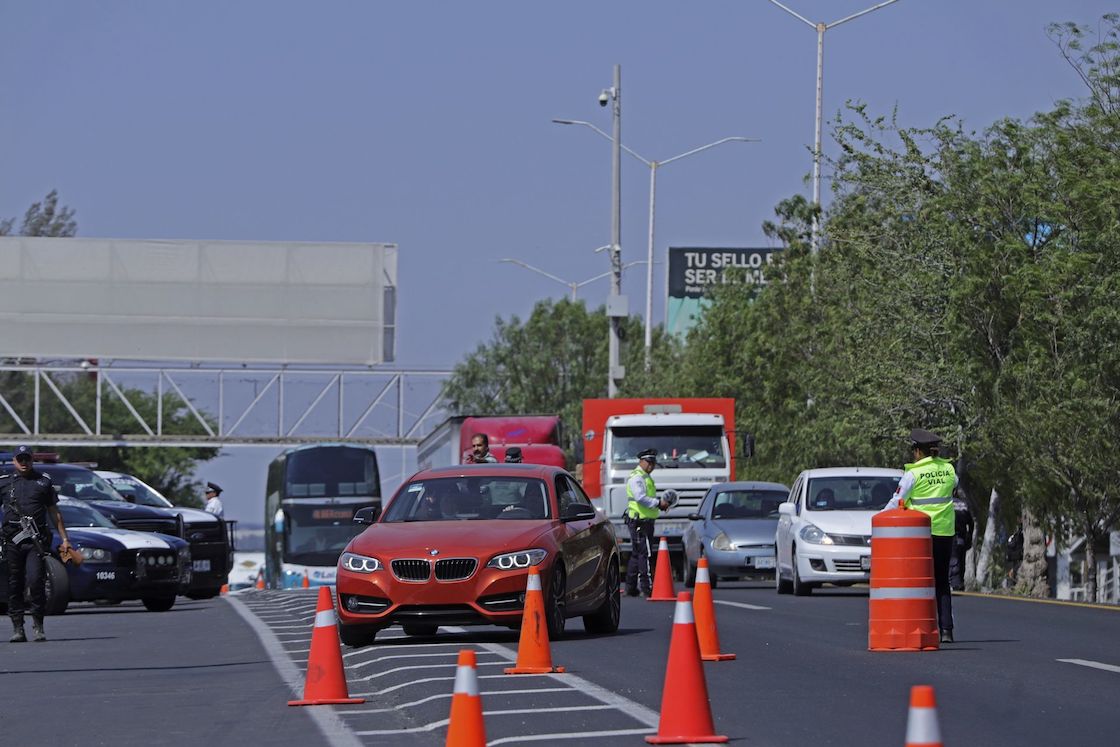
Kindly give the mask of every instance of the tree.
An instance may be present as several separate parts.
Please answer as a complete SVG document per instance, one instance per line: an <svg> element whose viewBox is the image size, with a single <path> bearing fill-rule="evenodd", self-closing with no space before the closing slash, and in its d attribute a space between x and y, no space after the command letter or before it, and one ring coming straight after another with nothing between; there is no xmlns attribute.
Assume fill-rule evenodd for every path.
<svg viewBox="0 0 1120 747"><path fill-rule="evenodd" d="M25 213L19 235L33 237L68 237L76 235L77 224L74 218L74 210L66 206L59 207L57 190L51 190L42 202L33 203ZM0 236L10 235L14 219L0 220Z"/></svg>

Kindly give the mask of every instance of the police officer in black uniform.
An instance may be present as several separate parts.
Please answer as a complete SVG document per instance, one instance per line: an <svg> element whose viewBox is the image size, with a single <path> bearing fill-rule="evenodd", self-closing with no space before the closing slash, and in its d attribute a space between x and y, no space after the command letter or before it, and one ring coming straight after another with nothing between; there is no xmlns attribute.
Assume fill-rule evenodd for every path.
<svg viewBox="0 0 1120 747"><path fill-rule="evenodd" d="M44 558L51 548L51 532L48 515L62 538L61 549L68 550L70 546L63 520L57 508L58 498L49 476L34 469L32 449L22 444L14 452L15 472L0 476L0 501L3 507L3 523L0 527L0 537L8 570L8 611L14 628L9 642L25 642L27 638L24 629L24 589L30 589L33 641L46 641L44 626L46 568Z"/></svg>

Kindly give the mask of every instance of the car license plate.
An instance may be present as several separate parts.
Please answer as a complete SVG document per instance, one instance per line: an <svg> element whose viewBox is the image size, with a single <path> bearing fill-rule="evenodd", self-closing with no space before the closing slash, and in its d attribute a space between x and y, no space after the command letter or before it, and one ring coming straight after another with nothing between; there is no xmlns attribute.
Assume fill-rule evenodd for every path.
<svg viewBox="0 0 1120 747"><path fill-rule="evenodd" d="M654 531L655 537L666 536L678 536L682 535L687 525L684 521L659 521L655 522L655 529Z"/></svg>
<svg viewBox="0 0 1120 747"><path fill-rule="evenodd" d="M211 569L211 563L210 559L195 559L192 564L192 570L195 572L209 572Z"/></svg>
<svg viewBox="0 0 1120 747"><path fill-rule="evenodd" d="M771 557L756 557L752 559L755 569L773 569L775 566L775 558Z"/></svg>
<svg viewBox="0 0 1120 747"><path fill-rule="evenodd" d="M871 556L861 556L860 560L860 564L861 570L866 571L870 571L871 561Z"/></svg>

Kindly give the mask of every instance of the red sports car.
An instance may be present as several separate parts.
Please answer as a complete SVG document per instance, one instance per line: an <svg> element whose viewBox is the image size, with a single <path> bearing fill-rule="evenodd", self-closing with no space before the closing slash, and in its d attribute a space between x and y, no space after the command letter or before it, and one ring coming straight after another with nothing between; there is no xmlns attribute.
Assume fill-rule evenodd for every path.
<svg viewBox="0 0 1120 747"><path fill-rule="evenodd" d="M586 631L611 634L618 629L620 610L619 559L614 531L609 520L597 512L575 479L565 470L550 466L523 464L476 464L425 470L415 474L398 490L379 518L374 507L360 510L354 521L371 524L341 554L338 566L339 631L342 642L351 646L368 645L382 628L399 623L408 635L433 635L439 625L493 624L515 628L521 624L529 566L537 566L541 577L550 640L562 636L566 618L582 616Z"/></svg>

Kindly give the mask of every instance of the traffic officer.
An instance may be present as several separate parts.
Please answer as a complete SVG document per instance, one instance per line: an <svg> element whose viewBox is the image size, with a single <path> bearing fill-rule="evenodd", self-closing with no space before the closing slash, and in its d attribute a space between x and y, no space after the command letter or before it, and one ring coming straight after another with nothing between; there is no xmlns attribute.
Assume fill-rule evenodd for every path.
<svg viewBox="0 0 1120 747"><path fill-rule="evenodd" d="M224 507L219 497L223 490L220 486L213 482L206 482L207 488L205 495L205 501L204 510L221 518L224 518Z"/></svg>
<svg viewBox="0 0 1120 747"><path fill-rule="evenodd" d="M651 474L657 464L657 450L647 449L638 454L639 464L627 478L627 496L629 500L625 516L625 522L629 530L631 545L631 552L627 569L626 584L628 596L637 596L640 592L648 597L652 593L652 586L649 561L655 521L661 511L670 507L667 498L657 498L655 484Z"/></svg>
<svg viewBox="0 0 1120 747"><path fill-rule="evenodd" d="M950 564L950 586L955 591L960 591L964 589L965 574L968 550L971 549L974 526L972 515L964 499L957 498L953 501L955 516L955 528L954 549Z"/></svg>
<svg viewBox="0 0 1120 747"><path fill-rule="evenodd" d="M959 481L952 464L939 456L940 436L926 430L914 428L909 436L914 462L904 465L905 471L894 494L883 510L889 510L901 506L919 510L929 515L931 521L933 564L940 635L941 643L953 643L953 622L949 568L954 546L955 533L955 515L952 495Z"/></svg>
<svg viewBox="0 0 1120 747"><path fill-rule="evenodd" d="M14 453L15 472L0 477L0 495L2 499L4 519L0 532L3 544L3 554L8 566L8 612L14 629L9 642L25 642L27 638L24 629L24 601L25 589L30 591L30 610L32 618L33 641L46 641L44 626L46 569L44 558L50 551L52 538L48 515L62 538L60 550L69 551L70 545L61 515L57 508L58 498L49 476L34 469L32 449L22 444Z"/></svg>

